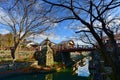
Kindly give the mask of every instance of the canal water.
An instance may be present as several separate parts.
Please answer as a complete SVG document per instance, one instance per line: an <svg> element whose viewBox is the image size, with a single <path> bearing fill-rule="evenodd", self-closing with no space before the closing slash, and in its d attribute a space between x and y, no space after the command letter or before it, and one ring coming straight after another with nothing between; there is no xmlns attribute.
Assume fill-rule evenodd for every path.
<svg viewBox="0 0 120 80"><path fill-rule="evenodd" d="M89 78L87 77L82 77L75 75L74 75L70 72L59 72L55 73L51 73L47 74L36 73L32 74L34 73L30 74L27 74L15 75L7 77L6 77L3 79L1 80L89 80Z"/></svg>

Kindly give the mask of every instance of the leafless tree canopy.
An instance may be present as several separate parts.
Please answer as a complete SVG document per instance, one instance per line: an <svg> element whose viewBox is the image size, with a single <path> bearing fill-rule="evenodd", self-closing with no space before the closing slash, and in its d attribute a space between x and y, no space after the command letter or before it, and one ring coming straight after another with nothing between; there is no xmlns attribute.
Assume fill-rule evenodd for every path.
<svg viewBox="0 0 120 80"><path fill-rule="evenodd" d="M104 35L109 37L112 42L114 42L113 37L113 33L118 33L119 31L119 26L117 22L115 24L115 20L118 20L118 22L120 21L119 18L120 20L119 16L117 16L116 17L117 11L114 9L119 9L120 3L120 1L118 0L83 0L55 0L57 1L51 0L43 0L49 8L48 7L49 14L54 13L55 13L51 19L54 22L61 22L67 20L71 21L72 19L76 24L76 21L79 21L79 24L72 27L76 27L77 30L79 30L75 33L81 33L85 36L86 35L89 39L88 35L92 35L95 39L100 45L99 40L103 41L102 40L102 35L100 34L104 34ZM79 25L79 29L77 28ZM115 11L116 11L116 13L114 13ZM88 40L88 41L92 42L89 40ZM113 29L114 27L114 31Z"/></svg>
<svg viewBox="0 0 120 80"><path fill-rule="evenodd" d="M112 68L113 70L114 78L111 80L119 80L118 75L119 67L120 65L118 63L119 50L115 40L114 35L115 32L119 32L119 24L118 26L115 22L114 24L110 22L114 22L117 18L119 21L119 14L116 18L117 12L118 14L118 10L120 7L120 0L43 0L46 4L50 6L49 11L51 13L56 13L56 16L55 14L53 19L52 17L53 22L61 22L67 20L72 21L70 20L79 21L79 23L77 27L83 28L83 29L78 30L77 33L81 33L82 31L82 35L84 32L84 35L88 38L88 42L89 40L91 44L91 40L89 34L91 34L94 38L98 44L101 52L102 57L104 58L105 62L108 62ZM103 34L107 36L109 39L111 43L110 43L113 50L111 53L112 57L109 56L111 55L106 54L109 52L106 49L105 45L102 41L102 36ZM74 26L72 27L76 27L77 26ZM113 26L114 30L112 28ZM82 27L83 26L85 27Z"/></svg>
<svg viewBox="0 0 120 80"><path fill-rule="evenodd" d="M6 29L10 31L14 36L14 45L15 51L17 47L20 42L21 41L25 38L31 35L32 34L40 34L45 31L48 30L51 25L49 22L49 21L48 17L45 17L46 12L47 13L45 8L42 6L42 2L38 0L4 0L6 1L1 1L0 4L0 8L2 12L2 14L0 16L0 23L4 25L5 25Z"/></svg>
<svg viewBox="0 0 120 80"><path fill-rule="evenodd" d="M54 13L56 13L56 15L54 15L52 19L54 23L55 22L61 22L67 20L78 20L80 21L79 27L80 26L81 27L80 25L83 25L87 27L88 28L87 32L90 31L92 31L92 28L95 32L102 31L102 28L106 27L105 28L108 30L107 26L102 26L102 22L107 23L105 24L109 24L110 21L114 19L107 20L111 16L111 12L114 8L118 8L120 4L120 1L118 0L83 0L85 1L81 0L55 0L57 1L51 0L52 1L48 0L42 0L47 3L49 3L46 5L50 6L49 11L49 12ZM86 30L82 31L80 32L85 32ZM89 26L87 25L90 24ZM113 12L112 13L113 15ZM114 15L115 17L115 14Z"/></svg>

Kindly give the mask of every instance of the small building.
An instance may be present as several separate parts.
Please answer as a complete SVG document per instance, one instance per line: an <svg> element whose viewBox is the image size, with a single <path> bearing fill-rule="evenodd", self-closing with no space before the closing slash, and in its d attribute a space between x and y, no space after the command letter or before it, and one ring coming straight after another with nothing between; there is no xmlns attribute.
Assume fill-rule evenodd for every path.
<svg viewBox="0 0 120 80"><path fill-rule="evenodd" d="M58 45L52 42L47 38L41 42L40 45L40 50L44 48L44 46L45 48L47 43L49 46L49 47L53 48L53 46Z"/></svg>
<svg viewBox="0 0 120 80"><path fill-rule="evenodd" d="M73 40L69 40L67 41L63 41L60 43L58 44L65 48L72 48L76 45L75 44Z"/></svg>
<svg viewBox="0 0 120 80"><path fill-rule="evenodd" d="M116 42L120 48L120 34L116 34L115 33L114 38L116 41ZM109 38L105 36L104 38L103 36L103 42L109 44L110 42Z"/></svg>
<svg viewBox="0 0 120 80"><path fill-rule="evenodd" d="M53 46L52 48L58 50L63 49L72 48L76 45L75 44L73 40L65 40L67 41L63 41L58 44Z"/></svg>

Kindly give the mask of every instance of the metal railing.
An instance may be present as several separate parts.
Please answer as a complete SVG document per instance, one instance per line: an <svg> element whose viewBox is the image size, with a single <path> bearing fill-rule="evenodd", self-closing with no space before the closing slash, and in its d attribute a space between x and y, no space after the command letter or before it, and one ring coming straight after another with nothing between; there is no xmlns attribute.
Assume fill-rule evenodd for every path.
<svg viewBox="0 0 120 80"><path fill-rule="evenodd" d="M57 48L57 51L70 51L68 52L73 51L90 51L95 49L93 46L89 45L76 45L74 46L61 46Z"/></svg>

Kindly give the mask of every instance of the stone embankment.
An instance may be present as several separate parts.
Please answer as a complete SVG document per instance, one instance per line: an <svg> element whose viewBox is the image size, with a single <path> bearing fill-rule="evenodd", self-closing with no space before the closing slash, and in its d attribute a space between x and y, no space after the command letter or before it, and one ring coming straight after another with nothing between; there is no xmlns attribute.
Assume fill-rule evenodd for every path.
<svg viewBox="0 0 120 80"><path fill-rule="evenodd" d="M33 73L47 73L55 71L48 67L42 67L36 64L38 63L36 61L32 61L30 62L16 62L13 64L12 62L8 62L0 63L0 80L6 78L4 77L15 75L25 74L28 73L26 74Z"/></svg>

